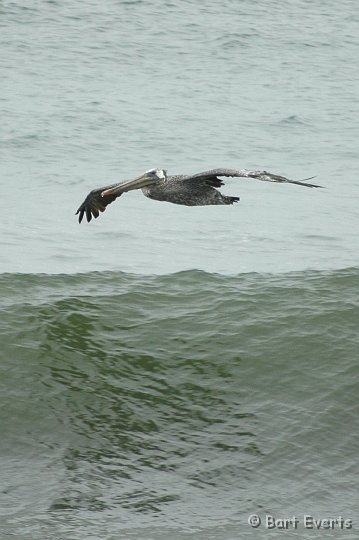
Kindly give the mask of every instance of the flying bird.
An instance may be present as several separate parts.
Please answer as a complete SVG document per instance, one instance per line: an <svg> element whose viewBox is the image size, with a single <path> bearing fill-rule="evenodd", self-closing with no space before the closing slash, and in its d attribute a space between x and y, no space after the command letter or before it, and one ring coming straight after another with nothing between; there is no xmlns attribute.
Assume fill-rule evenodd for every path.
<svg viewBox="0 0 359 540"><path fill-rule="evenodd" d="M315 184L305 183L315 177L311 177L300 181L290 179L264 171L239 170L227 169L216 169L191 175L182 175L168 176L166 170L153 168L147 171L142 175L134 179L98 188L91 191L76 212L80 224L85 214L89 223L92 217L96 218L105 210L107 206L124 193L141 188L144 195L151 199L189 206L220 205L230 205L239 201L240 197L223 195L216 189L225 184L219 177L242 177L255 179L268 182L289 183L312 188L318 188L323 187Z"/></svg>

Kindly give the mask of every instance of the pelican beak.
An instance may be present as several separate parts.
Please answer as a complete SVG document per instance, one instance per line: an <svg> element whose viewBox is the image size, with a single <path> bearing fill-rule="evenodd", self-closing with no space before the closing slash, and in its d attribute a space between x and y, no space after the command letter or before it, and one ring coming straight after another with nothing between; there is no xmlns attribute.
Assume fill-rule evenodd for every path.
<svg viewBox="0 0 359 540"><path fill-rule="evenodd" d="M119 195L122 193L132 190L140 189L148 185L156 183L156 179L155 178L148 176L146 173L132 180L126 181L121 183L117 185L112 188L105 190L100 194L103 197L110 195Z"/></svg>

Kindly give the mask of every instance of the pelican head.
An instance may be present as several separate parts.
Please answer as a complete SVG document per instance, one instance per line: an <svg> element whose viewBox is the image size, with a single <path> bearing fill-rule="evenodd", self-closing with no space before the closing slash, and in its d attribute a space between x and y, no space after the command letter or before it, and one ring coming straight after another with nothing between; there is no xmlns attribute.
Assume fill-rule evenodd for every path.
<svg viewBox="0 0 359 540"><path fill-rule="evenodd" d="M167 171L163 169L153 168L145 172L144 177L155 180L159 180L159 181L163 182L167 180Z"/></svg>

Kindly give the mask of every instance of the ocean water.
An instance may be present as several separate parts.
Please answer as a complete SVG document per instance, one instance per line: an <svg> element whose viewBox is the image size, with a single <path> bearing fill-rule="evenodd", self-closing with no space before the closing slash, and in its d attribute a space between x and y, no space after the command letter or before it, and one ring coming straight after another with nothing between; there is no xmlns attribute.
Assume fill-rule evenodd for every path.
<svg viewBox="0 0 359 540"><path fill-rule="evenodd" d="M2 410L1 464L2 486L1 503L3 538L190 538L277 537L277 530L250 529L246 521L252 513L280 518L311 515L316 519L341 516L358 524L357 490L358 372L357 366L359 301L357 268L330 272L301 272L277 276L252 273L231 277L191 270L166 276L144 276L114 272L71 275L3 275L0 280L3 307L0 328L3 360L1 364ZM312 539L313 533L301 524L287 534ZM346 538L357 538L354 528L345 531Z"/></svg>
<svg viewBox="0 0 359 540"><path fill-rule="evenodd" d="M0 5L0 30L2 207L0 225L0 396L0 537L23 540L176 539L236 540L240 538L358 538L358 322L359 318L358 151L358 14L355 0L285 1L242 1L76 0L4 1ZM314 175L322 190L228 178L222 192L242 197L239 205L190 208L151 201L138 192L127 193L90 224L78 224L75 211L90 189L138 175L151 167L167 168L170 173L192 173L219 167L264 169L296 179ZM350 528L310 529L303 524L305 514L317 520L328 518L351 520ZM300 521L284 531L266 526L266 516ZM257 529L247 523L253 513L263 520Z"/></svg>

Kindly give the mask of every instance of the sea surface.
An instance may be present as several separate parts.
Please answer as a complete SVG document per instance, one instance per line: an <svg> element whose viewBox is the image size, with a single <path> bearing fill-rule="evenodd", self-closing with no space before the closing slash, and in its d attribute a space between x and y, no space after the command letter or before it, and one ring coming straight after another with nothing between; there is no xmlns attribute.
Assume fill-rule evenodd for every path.
<svg viewBox="0 0 359 540"><path fill-rule="evenodd" d="M105 0L3 0L0 5L0 158L1 162L0 281L0 540L201 540L358 538L359 372L359 213L358 209L359 15L356 0L283 1ZM227 179L222 193L242 197L239 205L190 208L151 201L138 192L127 193L89 224L77 222L76 210L90 189L135 177L151 167L166 168L170 174L193 173L219 167L263 169L295 179L314 176L324 190L260 182L250 179ZM317 520L313 530L304 523L305 515ZM253 514L262 521L256 528L247 523ZM279 521L271 528L269 515Z"/></svg>

